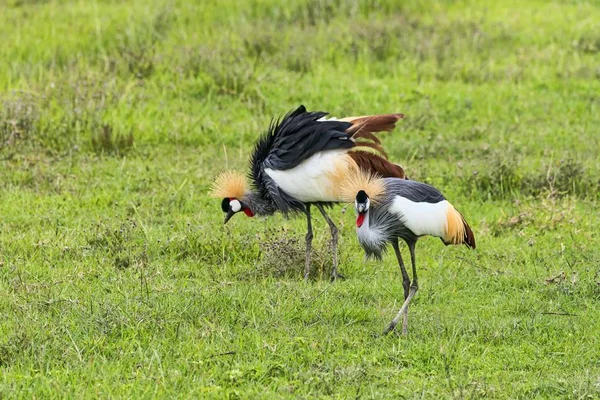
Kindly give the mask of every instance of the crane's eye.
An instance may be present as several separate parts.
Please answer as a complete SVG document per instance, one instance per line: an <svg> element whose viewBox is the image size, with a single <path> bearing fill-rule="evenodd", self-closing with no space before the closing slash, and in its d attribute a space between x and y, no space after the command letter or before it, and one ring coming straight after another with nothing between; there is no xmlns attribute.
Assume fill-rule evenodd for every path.
<svg viewBox="0 0 600 400"><path fill-rule="evenodd" d="M242 207L241 202L236 199L232 199L229 204L232 211L237 213L237 212L241 211Z"/></svg>
<svg viewBox="0 0 600 400"><path fill-rule="evenodd" d="M222 211L224 212L228 212L229 210L229 206L230 202L229 198L224 198L221 204Z"/></svg>

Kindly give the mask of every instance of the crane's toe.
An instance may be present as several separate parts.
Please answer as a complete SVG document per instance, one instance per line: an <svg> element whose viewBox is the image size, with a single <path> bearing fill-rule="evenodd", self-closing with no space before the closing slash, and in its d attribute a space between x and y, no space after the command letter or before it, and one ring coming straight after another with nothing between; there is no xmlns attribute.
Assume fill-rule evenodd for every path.
<svg viewBox="0 0 600 400"><path fill-rule="evenodd" d="M345 276L341 274L336 271L333 271L331 277L331 282L335 282L338 278L339 279L345 280L346 278Z"/></svg>
<svg viewBox="0 0 600 400"><path fill-rule="evenodd" d="M395 328L396 324L394 321L392 321L383 332L383 335L386 335L393 331L395 332Z"/></svg>

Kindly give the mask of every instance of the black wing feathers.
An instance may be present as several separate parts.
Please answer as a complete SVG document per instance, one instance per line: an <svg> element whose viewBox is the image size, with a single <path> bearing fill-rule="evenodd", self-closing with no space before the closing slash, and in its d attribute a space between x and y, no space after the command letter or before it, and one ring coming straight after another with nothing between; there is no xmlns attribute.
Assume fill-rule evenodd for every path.
<svg viewBox="0 0 600 400"><path fill-rule="evenodd" d="M424 183L415 181L395 178L385 178L385 182L388 190L386 191L391 195L398 195L406 198L414 202L438 203L446 199L445 197L434 187Z"/></svg>
<svg viewBox="0 0 600 400"><path fill-rule="evenodd" d="M298 114L298 110L287 116L275 128L270 130L266 135L274 137L272 147L264 159L265 167L280 170L285 170L293 168L311 156L318 152L340 148L345 149L354 147L354 143L350 139L350 135L344 132L352 125L350 123L341 121L317 121L328 114L321 112L308 112L302 107L303 112Z"/></svg>
<svg viewBox="0 0 600 400"><path fill-rule="evenodd" d="M316 153L322 151L336 149L348 149L354 147L350 135L344 132L353 125L343 121L317 121L328 114L323 112L307 112L305 106L300 106L299 108L286 114L281 120L272 120L268 130L257 142L250 160L250 172L249 177L256 189L264 196L269 196L268 189L265 183L266 175L263 168L269 168L277 170L285 170L293 168Z"/></svg>
<svg viewBox="0 0 600 400"><path fill-rule="evenodd" d="M276 170L288 170L296 167L305 160L319 152L338 149L350 149L358 145L372 148L378 151L385 157L380 141L373 133L382 130L392 130L395 124L402 116L398 114L365 117L353 119L352 122L336 120L325 121L320 119L328 114L324 112L308 112L303 105L287 114L280 120L272 120L268 130L257 142L250 160L250 166L249 179L262 198L274 202L278 209L286 213L290 211L304 211L304 204L283 192L265 172L265 168ZM398 174L391 174L386 176L395 176Z"/></svg>

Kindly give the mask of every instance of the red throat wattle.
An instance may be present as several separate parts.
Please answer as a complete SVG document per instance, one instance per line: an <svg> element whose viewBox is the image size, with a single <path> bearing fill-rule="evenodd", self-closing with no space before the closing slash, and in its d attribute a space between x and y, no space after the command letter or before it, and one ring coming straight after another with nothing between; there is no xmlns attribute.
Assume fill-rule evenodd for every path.
<svg viewBox="0 0 600 400"><path fill-rule="evenodd" d="M365 214L363 213L359 213L356 220L356 225L357 227L361 227L363 223L365 218Z"/></svg>
<svg viewBox="0 0 600 400"><path fill-rule="evenodd" d="M245 213L248 217L253 217L254 215L254 214L249 208L245 208L243 209Z"/></svg>

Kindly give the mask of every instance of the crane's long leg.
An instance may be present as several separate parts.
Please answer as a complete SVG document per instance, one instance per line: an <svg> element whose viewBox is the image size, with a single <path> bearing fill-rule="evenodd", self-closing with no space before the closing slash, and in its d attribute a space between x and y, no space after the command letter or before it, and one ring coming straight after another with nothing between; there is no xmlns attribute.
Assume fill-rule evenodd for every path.
<svg viewBox="0 0 600 400"><path fill-rule="evenodd" d="M339 277L344 278L340 273L339 275L337 271L338 261L338 229L334 223L330 218L325 211L323 206L317 203L316 205L328 224L329 225L332 238L333 264L331 279L334 281Z"/></svg>
<svg viewBox="0 0 600 400"><path fill-rule="evenodd" d="M415 249L415 242L407 242L410 252L411 257L413 278L411 284L409 288L409 293L402 306L395 317L384 331L384 334L386 334L393 330L398 323L401 317L409 305L411 300L414 296L418 290L418 280L416 272Z"/></svg>
<svg viewBox="0 0 600 400"><path fill-rule="evenodd" d="M415 248L416 242L409 242L408 245L410 252L411 257L412 269L413 278L411 284L411 289L414 289L415 293L418 289L418 281L416 269Z"/></svg>
<svg viewBox="0 0 600 400"><path fill-rule="evenodd" d="M400 252L397 237L392 243L401 271L403 281L404 297L405 301L408 297L409 291L409 287L411 282L406 269ZM405 310L403 318L402 331L403 334L407 334L408 328L408 305Z"/></svg>
<svg viewBox="0 0 600 400"><path fill-rule="evenodd" d="M304 279L308 281L310 270L310 260L313 235L311 219L310 208L310 204L306 204L306 211L305 211L307 218L307 223L306 246L306 251L305 266Z"/></svg>

